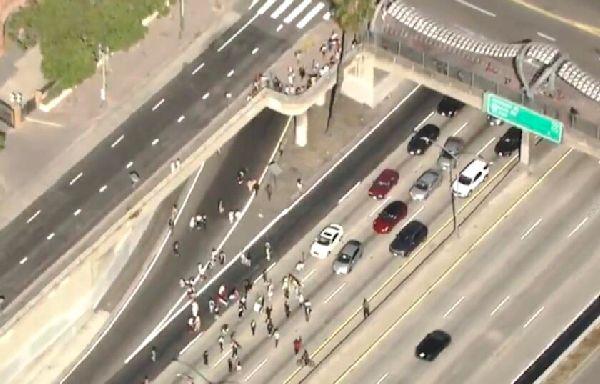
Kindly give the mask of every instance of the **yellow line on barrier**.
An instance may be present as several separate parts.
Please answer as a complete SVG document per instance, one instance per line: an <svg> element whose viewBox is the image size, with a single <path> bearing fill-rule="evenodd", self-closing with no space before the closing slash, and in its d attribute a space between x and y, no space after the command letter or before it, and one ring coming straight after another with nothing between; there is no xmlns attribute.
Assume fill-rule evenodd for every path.
<svg viewBox="0 0 600 384"><path fill-rule="evenodd" d="M554 13L534 4L532 4L523 0L508 0L527 9L534 12L556 21L570 26L597 37L600 37L600 28Z"/></svg>
<svg viewBox="0 0 600 384"><path fill-rule="evenodd" d="M569 149L552 167L543 174L541 178L536 181L531 188L524 193L513 205L507 209L501 217L494 223L476 240L471 245L453 264L448 267L440 277L428 287L426 291L398 317L398 319L371 344L360 357L355 360L345 372L334 381L334 384L340 383L385 337L390 334L399 323L408 315L452 272L466 259L481 242L486 239L489 234L501 223L552 173L566 158L574 149Z"/></svg>
<svg viewBox="0 0 600 384"><path fill-rule="evenodd" d="M406 263L402 264L389 278L385 280L382 285L368 298L369 303L378 295L406 268L411 264L424 248L428 246L436 237L452 223L453 220L451 216L444 224L415 251L411 254ZM362 312L362 306L359 306L338 328L334 330L328 338L311 353L310 357L313 358L324 348L353 320ZM486 184L475 193L463 206L459 208L456 214L457 216L461 213L497 178L519 157L515 155L497 172L488 180ZM301 371L302 367L295 369L283 383L287 384Z"/></svg>

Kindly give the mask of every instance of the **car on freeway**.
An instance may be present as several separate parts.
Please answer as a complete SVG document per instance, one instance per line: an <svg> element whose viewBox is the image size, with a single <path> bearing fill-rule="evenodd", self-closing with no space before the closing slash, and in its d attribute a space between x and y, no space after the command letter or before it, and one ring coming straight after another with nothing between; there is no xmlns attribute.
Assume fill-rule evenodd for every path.
<svg viewBox="0 0 600 384"><path fill-rule="evenodd" d="M442 175L441 170L432 168L426 171L418 178L410 189L409 193L412 199L418 201L422 201L427 199L430 195L440 184L442 179Z"/></svg>
<svg viewBox="0 0 600 384"><path fill-rule="evenodd" d="M314 257L321 259L325 259L340 242L343 236L343 227L338 224L330 224L322 230L312 244L310 250L310 254Z"/></svg>
<svg viewBox="0 0 600 384"><path fill-rule="evenodd" d="M476 158L466 165L452 185L453 192L455 196L463 198L469 196L471 192L481 184L489 174L489 164L482 159Z"/></svg>
<svg viewBox="0 0 600 384"><path fill-rule="evenodd" d="M502 157L511 156L513 152L519 149L521 145L522 132L519 128L511 127L501 136L499 140L495 146L494 151L497 155Z"/></svg>
<svg viewBox="0 0 600 384"><path fill-rule="evenodd" d="M415 356L420 359L428 361L432 361L447 347L448 347L451 342L451 336L446 332L442 330L434 330L426 335L419 343L416 347L415 352Z"/></svg>
<svg viewBox="0 0 600 384"><path fill-rule="evenodd" d="M414 220L404 226L392 242L389 247L390 252L395 256L407 256L423 242L427 238L428 230L426 225L418 221Z"/></svg>
<svg viewBox="0 0 600 384"><path fill-rule="evenodd" d="M439 137L440 129L436 126L432 124L428 124L416 131L416 132L410 140L407 146L408 153L412 155L420 155L424 154L427 150L437 139Z"/></svg>
<svg viewBox="0 0 600 384"><path fill-rule="evenodd" d="M504 124L504 122L502 119L495 117L491 115L487 115L487 121L489 126L491 127L500 126Z"/></svg>
<svg viewBox="0 0 600 384"><path fill-rule="evenodd" d="M444 96L437 106L437 113L443 116L452 118L464 107L464 103L449 96Z"/></svg>
<svg viewBox="0 0 600 384"><path fill-rule="evenodd" d="M461 138L455 137L448 137L441 150L440 154L438 158L437 163L439 167L445 170L449 169L450 167L455 168L457 163L457 157L461 154L464 147L464 142Z"/></svg>
<svg viewBox="0 0 600 384"><path fill-rule="evenodd" d="M349 240L342 248L338 254L333 264L333 270L335 274L349 274L358 261L363 255L363 245L360 241L356 240Z"/></svg>
<svg viewBox="0 0 600 384"><path fill-rule="evenodd" d="M379 200L385 198L389 192L397 183L399 179L399 173L392 169L384 169L374 181L368 191L370 197Z"/></svg>
<svg viewBox="0 0 600 384"><path fill-rule="evenodd" d="M381 234L386 234L390 232L400 221L406 217L407 213L407 206L404 202L400 201L393 201L386 206L379 214L377 218L373 221L373 228L376 233Z"/></svg>

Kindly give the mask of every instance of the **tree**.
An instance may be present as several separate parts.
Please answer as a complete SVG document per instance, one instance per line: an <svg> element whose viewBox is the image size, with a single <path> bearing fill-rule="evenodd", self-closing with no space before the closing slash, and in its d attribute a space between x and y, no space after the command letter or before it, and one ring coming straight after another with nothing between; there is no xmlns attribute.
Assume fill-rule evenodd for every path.
<svg viewBox="0 0 600 384"><path fill-rule="evenodd" d="M374 15L375 7L375 0L333 0L332 14L334 19L342 31L340 48L341 47L339 63L337 69L336 75L337 79L336 83L332 89L329 107L328 117L326 127L327 132L330 126L333 115L333 110L335 102L335 98L337 91L343 80L343 68L342 63L344 58L346 43L346 33L353 33L353 42L357 34L366 28Z"/></svg>

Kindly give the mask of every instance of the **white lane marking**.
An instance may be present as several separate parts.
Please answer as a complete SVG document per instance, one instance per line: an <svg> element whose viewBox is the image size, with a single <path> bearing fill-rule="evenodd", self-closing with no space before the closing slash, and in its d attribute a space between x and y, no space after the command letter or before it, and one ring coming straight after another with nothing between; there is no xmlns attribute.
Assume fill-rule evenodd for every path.
<svg viewBox="0 0 600 384"><path fill-rule="evenodd" d="M456 136L457 135L467 126L469 122L466 122L458 128L454 133L453 136Z"/></svg>
<svg viewBox="0 0 600 384"><path fill-rule="evenodd" d="M53 127L57 127L58 128L63 127L63 125L58 123L37 119L30 117L25 117L25 120L29 122L36 123Z"/></svg>
<svg viewBox="0 0 600 384"><path fill-rule="evenodd" d="M252 0L252 2L248 9L251 9L257 5L260 1L261 0Z"/></svg>
<svg viewBox="0 0 600 384"><path fill-rule="evenodd" d="M542 220L542 218L539 218L525 233L521 236L521 240L523 240L539 225Z"/></svg>
<svg viewBox="0 0 600 384"><path fill-rule="evenodd" d="M327 20L326 21L330 20L331 16L331 11L330 13L329 11L325 13L323 17L323 20Z"/></svg>
<svg viewBox="0 0 600 384"><path fill-rule="evenodd" d="M267 274L276 264L276 262L273 262L266 270ZM261 278L262 280L262 275L260 275L254 280L253 284L256 284Z"/></svg>
<svg viewBox="0 0 600 384"><path fill-rule="evenodd" d="M124 364L126 364L157 335L171 322L185 310L190 304L189 299L183 306L179 307L182 301L187 298L187 294L182 294L177 301L169 310L163 318L135 350L125 359ZM240 259L242 254L246 252L270 229L272 225L266 227L234 257L207 282L203 286L197 293L198 296L202 294ZM250 207L251 204L256 197L256 193L253 192L242 209L240 219L235 221L223 238L221 242L216 248L217 251L221 250L224 245L233 233ZM293 118L290 117L277 142L272 152L267 164L271 163L276 155L291 123ZM258 179L258 183L261 184L270 166L266 165ZM279 220L282 215L281 213L271 224ZM269 268L273 267L275 262Z"/></svg>
<svg viewBox="0 0 600 384"><path fill-rule="evenodd" d="M391 198L388 196L378 205L370 212L369 217L372 217L375 213L379 212L382 208L388 201Z"/></svg>
<svg viewBox="0 0 600 384"><path fill-rule="evenodd" d="M269 223L231 260L210 280L199 290L198 295L201 295L207 289L240 258L242 254L246 252L274 226L300 203L347 158L365 141L382 126L385 121L393 114L415 93L420 89L422 85L418 84L401 100L388 112L339 159L322 175L301 195L288 207L283 210ZM125 365L157 334L163 329L157 326L141 344L125 361ZM181 307L175 315L168 320L162 319L160 324L165 322L165 326L187 308L189 303ZM233 231L239 221L236 221L217 249L219 249ZM244 214L255 195L253 193L242 211L242 215ZM265 167L259 179L259 185L266 174L268 167ZM188 295L183 294L172 309L176 307ZM271 161L279 149L279 145L277 145L271 157ZM279 140L281 142L285 134L286 130L284 130ZM288 119L288 126L292 119ZM71 372L77 367L75 366Z"/></svg>
<svg viewBox="0 0 600 384"><path fill-rule="evenodd" d="M227 350L227 351L223 353L219 359L217 360L213 366L213 368L217 367L231 352L231 350Z"/></svg>
<svg viewBox="0 0 600 384"><path fill-rule="evenodd" d="M207 92L202 96L202 100L205 100L209 97L210 93L208 92Z"/></svg>
<svg viewBox="0 0 600 384"><path fill-rule="evenodd" d="M494 316L499 310L510 298L510 296L507 296L490 312L490 316Z"/></svg>
<svg viewBox="0 0 600 384"><path fill-rule="evenodd" d="M234 71L234 69L232 69L227 73L227 77L230 78L232 75L233 77Z"/></svg>
<svg viewBox="0 0 600 384"><path fill-rule="evenodd" d="M152 108L152 111L155 111L164 103L165 99L163 98L155 104Z"/></svg>
<svg viewBox="0 0 600 384"><path fill-rule="evenodd" d="M526 327L531 324L530 323L534 321L540 313L544 310L544 306L542 306L529 318L523 326L523 328L527 328Z"/></svg>
<svg viewBox="0 0 600 384"><path fill-rule="evenodd" d="M493 137L476 153L477 156L481 155L481 153L497 138Z"/></svg>
<svg viewBox="0 0 600 384"><path fill-rule="evenodd" d="M343 288L346 284L346 282L344 282L336 289L325 299L323 303L326 304Z"/></svg>
<svg viewBox="0 0 600 384"><path fill-rule="evenodd" d="M282 30L283 29L283 25L281 24L280 23L276 29L276 32L278 32Z"/></svg>
<svg viewBox="0 0 600 384"><path fill-rule="evenodd" d="M338 204L342 203L345 199L349 197L351 193L355 191L359 186L361 182L359 181L352 187L339 199Z"/></svg>
<svg viewBox="0 0 600 384"><path fill-rule="evenodd" d="M303 283L309 279L316 271L316 269L311 270L308 274L307 272L307 275L302 278L301 282Z"/></svg>
<svg viewBox="0 0 600 384"><path fill-rule="evenodd" d="M20 265L22 265L26 263L28 259L28 257L23 257L19 262Z"/></svg>
<svg viewBox="0 0 600 384"><path fill-rule="evenodd" d="M456 2L465 6L481 13L487 16L492 17L496 17L496 14L469 2L465 0L455 0Z"/></svg>
<svg viewBox="0 0 600 384"><path fill-rule="evenodd" d="M224 49L240 34L253 22L262 14L260 12L262 8L258 10L257 14L256 14L251 18L237 31L226 41L217 49L217 52L221 52Z"/></svg>
<svg viewBox="0 0 600 384"><path fill-rule="evenodd" d="M178 117L177 122L177 123L181 123L185 118L185 115L182 115Z"/></svg>
<svg viewBox="0 0 600 384"><path fill-rule="evenodd" d="M418 131L423 124L436 113L433 111L431 111L428 115L417 124L413 130L414 132Z"/></svg>
<svg viewBox="0 0 600 384"><path fill-rule="evenodd" d="M192 72L192 75L194 75L204 67L205 63L203 62L197 66Z"/></svg>
<svg viewBox="0 0 600 384"><path fill-rule="evenodd" d="M311 4L312 0L303 0L297 7L293 9L283 21L287 24L291 23L297 16L301 13Z"/></svg>
<svg viewBox="0 0 600 384"><path fill-rule="evenodd" d="M34 214L27 219L26 223L28 224L32 222L41 212L42 211L38 209Z"/></svg>
<svg viewBox="0 0 600 384"><path fill-rule="evenodd" d="M318 2L316 6L311 9L297 25L296 25L298 29L303 29L325 6L326 5L322 2Z"/></svg>
<svg viewBox="0 0 600 384"><path fill-rule="evenodd" d="M73 178L69 183L70 186L71 184L71 186L75 183L82 177L83 173L81 172Z"/></svg>
<svg viewBox="0 0 600 384"><path fill-rule="evenodd" d="M386 379L389 374L389 372L388 372L384 374L383 374L380 378L376 383L376 384L380 384Z"/></svg>
<svg viewBox="0 0 600 384"><path fill-rule="evenodd" d="M180 356L184 354L189 348L193 343L194 345L195 341L202 336L203 336L204 332L199 332L198 335L193 338L178 354L178 356Z"/></svg>
<svg viewBox="0 0 600 384"><path fill-rule="evenodd" d="M424 209L424 206L421 206L418 211L414 213L406 222L406 223L410 222L415 219L418 214Z"/></svg>
<svg viewBox="0 0 600 384"><path fill-rule="evenodd" d="M117 146L124 138L124 134L123 134L118 138L111 144L111 148L113 148Z"/></svg>
<svg viewBox="0 0 600 384"><path fill-rule="evenodd" d="M461 296L461 298L454 303L447 311L443 316L443 318L445 318L450 315L450 313L460 305L463 300L464 300L465 296Z"/></svg>
<svg viewBox="0 0 600 384"><path fill-rule="evenodd" d="M50 240L55 237L55 233L50 233L52 234L47 235L47 240Z"/></svg>
<svg viewBox="0 0 600 384"><path fill-rule="evenodd" d="M78 208L80 209L78 209L75 211L74 211L73 215L76 216L78 216L82 211L82 209Z"/></svg>
<svg viewBox="0 0 600 384"><path fill-rule="evenodd" d="M156 138L152 141L151 145L154 146L159 143L159 139L157 138Z"/></svg>
<svg viewBox="0 0 600 384"><path fill-rule="evenodd" d="M587 215L568 235L567 238L569 238L576 232L588 221L589 217Z"/></svg>
<svg viewBox="0 0 600 384"><path fill-rule="evenodd" d="M70 376L79 366L84 361L85 361L95 348L110 331L114 325L123 313L138 291L141 287L145 280L152 270L165 246L170 239L171 234L171 230L169 229L157 251L154 255L152 261L135 286L132 292L126 300L121 308L120 307L113 318L87 351L81 356L77 363L73 365L71 369L64 377L59 384L64 384ZM185 197L182 203L182 206L174 220L176 224L187 203L196 184L204 165L204 162L197 172L193 180L192 184Z"/></svg>
<svg viewBox="0 0 600 384"><path fill-rule="evenodd" d="M270 17L273 19L276 19L280 17L283 12L285 12L294 1L295 0L284 0L284 2L272 13Z"/></svg>
<svg viewBox="0 0 600 384"><path fill-rule="evenodd" d="M259 50L258 46L257 48L256 46L251 52L252 55L255 55Z"/></svg>
<svg viewBox="0 0 600 384"><path fill-rule="evenodd" d="M548 40L554 42L557 40L551 36L548 35L542 32L537 32L537 34L538 36Z"/></svg>
<svg viewBox="0 0 600 384"><path fill-rule="evenodd" d="M246 382L251 379L252 376L267 362L267 358L266 358L259 364L245 377L244 382Z"/></svg>
<svg viewBox="0 0 600 384"><path fill-rule="evenodd" d="M99 193L103 193L107 188L107 185L103 185L103 186L99 188Z"/></svg>
<svg viewBox="0 0 600 384"><path fill-rule="evenodd" d="M126 169L128 169L132 167L133 165L133 161L129 161L126 165Z"/></svg>
<svg viewBox="0 0 600 384"><path fill-rule="evenodd" d="M262 15L266 13L278 0L267 0L263 6L257 10L257 14L260 15Z"/></svg>

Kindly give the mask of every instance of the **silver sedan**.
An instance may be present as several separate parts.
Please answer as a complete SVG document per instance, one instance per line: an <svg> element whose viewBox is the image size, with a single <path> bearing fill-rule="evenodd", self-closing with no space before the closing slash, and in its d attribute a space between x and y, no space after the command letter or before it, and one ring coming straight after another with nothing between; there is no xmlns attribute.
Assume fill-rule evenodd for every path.
<svg viewBox="0 0 600 384"><path fill-rule="evenodd" d="M432 192L440 185L442 179L442 175L440 169L429 169L422 174L414 183L410 190L410 195L413 200L423 200L427 199Z"/></svg>

